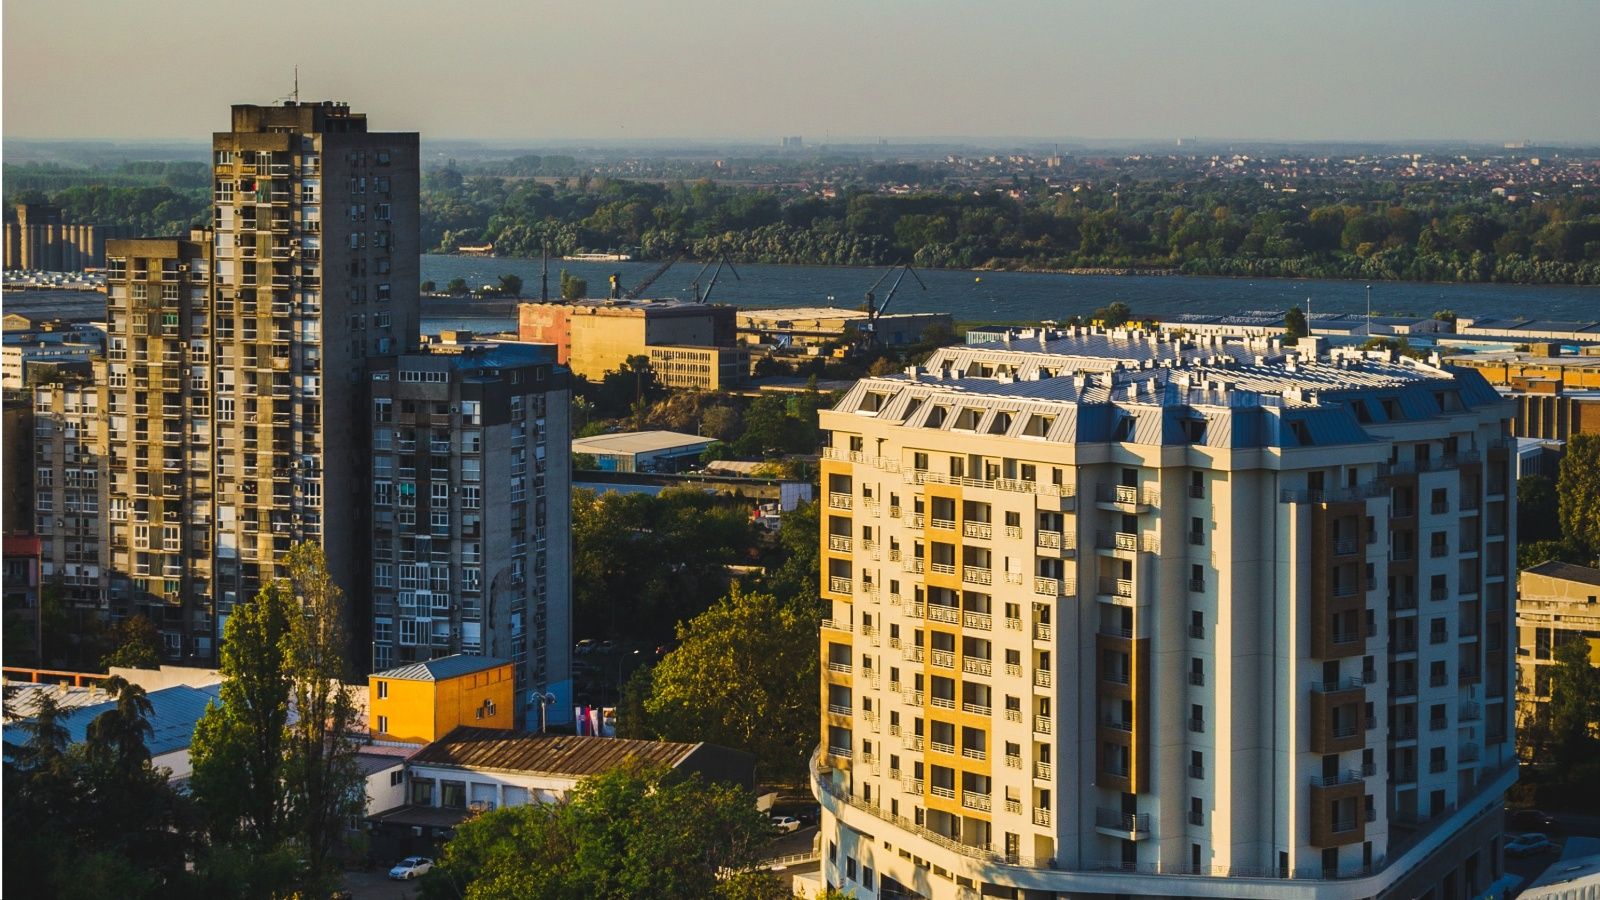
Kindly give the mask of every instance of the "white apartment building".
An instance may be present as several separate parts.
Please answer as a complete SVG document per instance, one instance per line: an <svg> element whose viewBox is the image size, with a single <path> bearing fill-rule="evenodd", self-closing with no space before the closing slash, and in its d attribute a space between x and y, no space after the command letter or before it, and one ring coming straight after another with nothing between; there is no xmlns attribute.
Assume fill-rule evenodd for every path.
<svg viewBox="0 0 1600 900"><path fill-rule="evenodd" d="M833 608L821 631L823 698L814 790L823 808L823 878L859 897L1223 897L1332 898L1473 896L1499 877L1501 796L1515 780L1506 578L1515 544L1506 403L1475 373L1383 354L1287 352L1275 342L1075 330L1006 343L947 348L904 375L864 379L824 414L822 596Z"/></svg>

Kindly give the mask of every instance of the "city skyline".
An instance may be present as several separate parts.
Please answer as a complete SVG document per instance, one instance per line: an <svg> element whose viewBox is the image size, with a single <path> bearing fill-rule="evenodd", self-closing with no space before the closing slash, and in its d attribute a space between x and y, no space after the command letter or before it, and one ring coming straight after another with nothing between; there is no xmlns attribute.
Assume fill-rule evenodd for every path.
<svg viewBox="0 0 1600 900"><path fill-rule="evenodd" d="M776 140L778 135L804 135L808 145L878 137L895 140L938 135L1022 139L1152 140L1182 137L1267 141L1600 141L1600 97L1582 88L1600 81L1600 61L1586 43L1600 28L1600 7L1518 7L1513 30L1496 4L1412 4L1398 11L1373 3L1347 4L1337 14L1251 2L1123 8L1100 3L1027 4L1006 21L982 23L952 4L885 4L866 11L827 4L752 12L717 3L668 10L640 8L600 18L574 8L487 1L470 16L385 15L392 7L362 1L316 10L313 29L292 3L282 16L251 20L253 40L280 40L295 51L273 55L270 68L239 63L228 42L208 39L239 25L238 8L154 2L136 7L66 8L25 0L5 6L5 136L14 139L161 139L211 131L204 111L241 99L264 104L292 95L298 64L300 99L344 98L405 129L443 137L497 141ZM150 117L136 101L198 71L214 76L193 81L194 102ZM384 72L378 50L395 46L420 48L406 64ZM106 67L141 54L183 60L182 66ZM26 73L51 71L51 91Z"/></svg>

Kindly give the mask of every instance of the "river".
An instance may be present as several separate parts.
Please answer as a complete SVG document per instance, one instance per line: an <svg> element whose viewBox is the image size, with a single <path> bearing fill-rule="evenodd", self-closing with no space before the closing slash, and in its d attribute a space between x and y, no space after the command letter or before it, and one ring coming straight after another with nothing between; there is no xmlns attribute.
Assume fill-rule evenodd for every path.
<svg viewBox="0 0 1600 900"><path fill-rule="evenodd" d="M1159 276L1101 276L1043 273L918 270L926 291L906 277L889 312L947 312L961 322L1032 322L1085 314L1119 300L1138 313L1160 317L1186 313L1224 314L1246 310L1281 310L1310 300L1314 312L1360 313L1366 309L1365 283L1355 281ZM1516 316L1563 321L1600 319L1600 287L1373 282L1372 307L1374 314L1398 312L1426 315L1449 308L1464 316ZM711 299L718 302L751 307L839 306L856 308L883 269L740 264L737 279L724 270ZM441 287L458 276L474 287L496 283L502 273L522 277L524 296L539 296L540 260L423 255L421 274ZM550 261L551 293L556 294L560 269L588 280L591 294L604 295L609 274L619 272L625 290L659 267L655 262L594 263ZM667 272L645 293L653 298L691 298L691 282L702 265L682 262ZM429 319L424 320L424 330L431 333L444 328L511 328L511 319ZM888 281L877 291L880 299L887 293Z"/></svg>

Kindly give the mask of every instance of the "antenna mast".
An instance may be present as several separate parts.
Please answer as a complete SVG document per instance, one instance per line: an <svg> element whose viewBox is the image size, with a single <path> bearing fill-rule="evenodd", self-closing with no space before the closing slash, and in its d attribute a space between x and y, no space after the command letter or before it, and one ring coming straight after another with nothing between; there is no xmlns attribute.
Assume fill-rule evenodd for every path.
<svg viewBox="0 0 1600 900"><path fill-rule="evenodd" d="M294 66L293 85L293 95L294 102L298 105L299 101L298 78L298 65Z"/></svg>

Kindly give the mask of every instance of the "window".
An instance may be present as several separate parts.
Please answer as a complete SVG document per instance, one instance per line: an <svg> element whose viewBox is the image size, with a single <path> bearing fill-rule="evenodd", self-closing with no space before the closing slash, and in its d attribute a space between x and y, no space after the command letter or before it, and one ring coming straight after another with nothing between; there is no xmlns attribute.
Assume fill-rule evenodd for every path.
<svg viewBox="0 0 1600 900"><path fill-rule="evenodd" d="M401 785L404 780L404 769L398 769L390 773L390 786L392 787Z"/></svg>
<svg viewBox="0 0 1600 900"><path fill-rule="evenodd" d="M411 784L410 801L412 805L433 806L433 797L434 779L413 777Z"/></svg>
<svg viewBox="0 0 1600 900"><path fill-rule="evenodd" d="M475 509L480 508L481 502L481 488L476 486L466 486L461 489L461 507L464 509Z"/></svg>
<svg viewBox="0 0 1600 900"><path fill-rule="evenodd" d="M440 782L441 792L440 806L449 809L466 809L466 786L464 781L447 781Z"/></svg>
<svg viewBox="0 0 1600 900"><path fill-rule="evenodd" d="M388 722L388 717L384 715L379 715L377 718L377 731L380 733L388 733L389 729Z"/></svg>
<svg viewBox="0 0 1600 900"><path fill-rule="evenodd" d="M388 695L388 682L383 680L377 681L378 695L378 699L387 699ZM380 730L388 730L385 728L380 728Z"/></svg>

